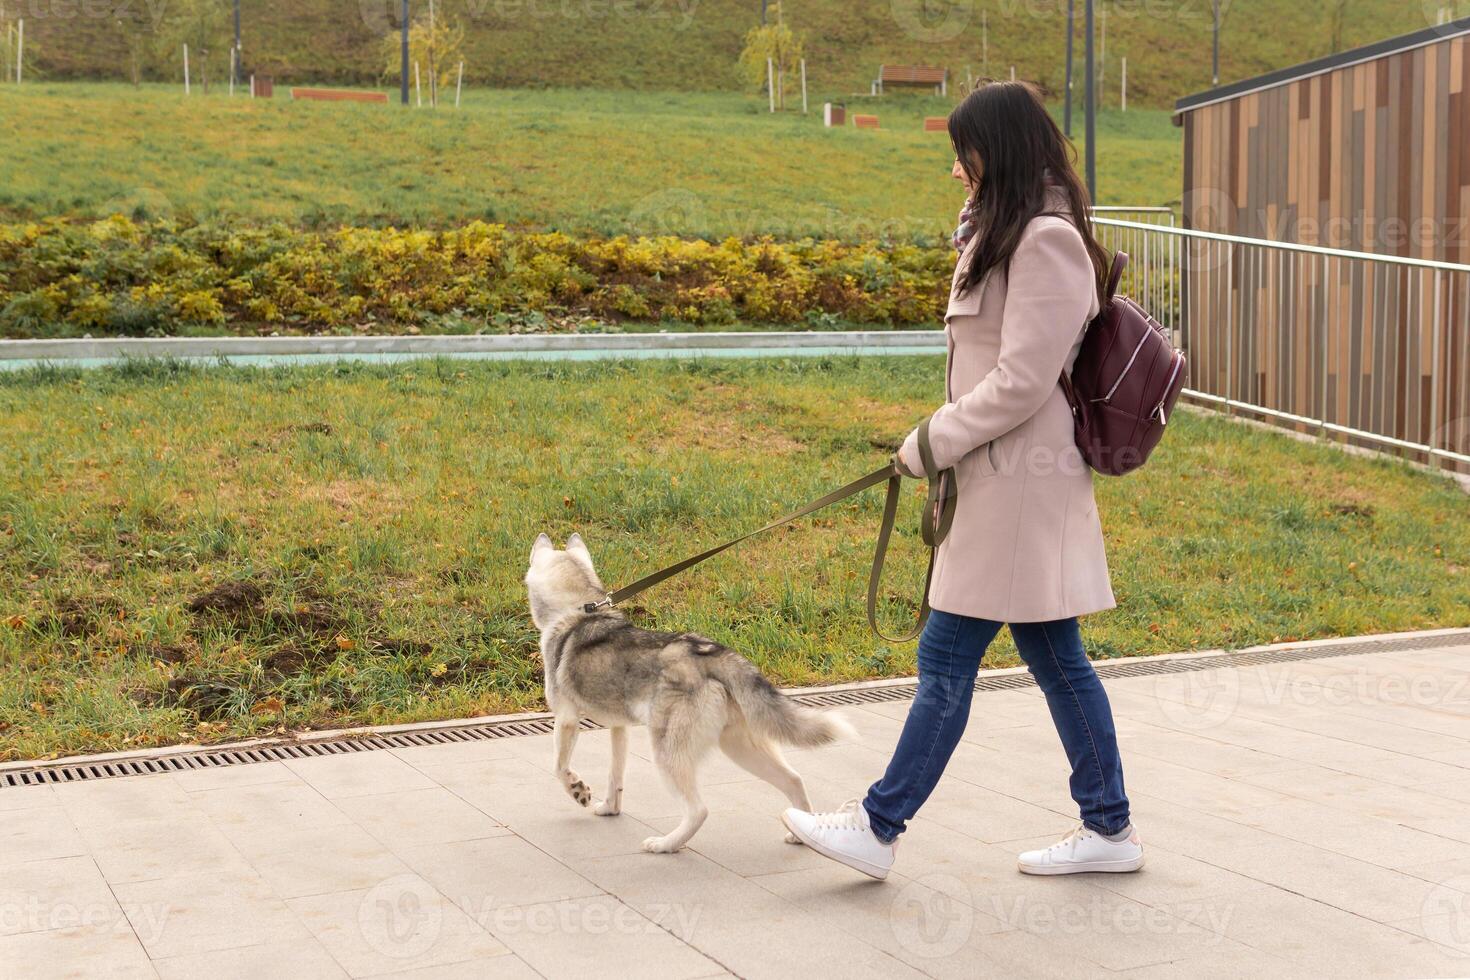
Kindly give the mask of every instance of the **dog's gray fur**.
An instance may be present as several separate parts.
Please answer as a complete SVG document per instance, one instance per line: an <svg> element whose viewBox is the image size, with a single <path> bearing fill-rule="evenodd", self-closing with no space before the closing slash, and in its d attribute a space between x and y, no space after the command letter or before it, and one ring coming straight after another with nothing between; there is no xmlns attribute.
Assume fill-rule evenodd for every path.
<svg viewBox="0 0 1470 980"><path fill-rule="evenodd" d="M684 846L708 816L695 780L699 761L716 744L738 765L781 790L795 808L811 809L802 779L781 756L780 745L815 746L852 734L851 726L833 713L817 713L785 699L746 658L719 643L696 634L652 631L633 626L620 612L605 607L587 614L584 604L603 600L607 594L595 571L589 551L578 533L570 536L565 550L558 550L544 533L534 543L526 576L532 619L540 631L546 698L555 718L555 768L567 792L582 806L590 805L593 793L569 765L582 718L591 719L611 729L611 765L607 795L594 809L598 815L617 815L621 809L628 725L647 725L657 766L686 803L684 819L672 833L643 841L644 850L667 854Z"/></svg>

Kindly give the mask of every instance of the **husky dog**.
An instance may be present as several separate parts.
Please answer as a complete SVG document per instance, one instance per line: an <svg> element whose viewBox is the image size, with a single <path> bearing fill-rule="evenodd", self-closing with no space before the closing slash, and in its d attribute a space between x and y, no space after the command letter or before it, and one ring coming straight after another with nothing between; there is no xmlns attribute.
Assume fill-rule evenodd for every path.
<svg viewBox="0 0 1470 980"><path fill-rule="evenodd" d="M606 797L593 808L596 815L611 816L620 813L630 724L648 726L656 765L685 802L684 820L669 834L644 840L644 851L667 854L683 848L708 815L698 790L695 773L703 756L716 744L738 765L782 791L794 807L811 810L803 781L782 756L779 745L816 746L853 733L850 725L832 713L817 713L788 701L745 657L710 639L690 633L656 632L633 626L622 613L604 606L589 614L583 605L605 601L606 594L581 535L573 533L562 551L543 533L535 540L526 577L532 619L540 632L546 698L554 716L555 769L566 791L582 806L591 805L593 793L569 764L581 719L590 718L611 730L611 763Z"/></svg>

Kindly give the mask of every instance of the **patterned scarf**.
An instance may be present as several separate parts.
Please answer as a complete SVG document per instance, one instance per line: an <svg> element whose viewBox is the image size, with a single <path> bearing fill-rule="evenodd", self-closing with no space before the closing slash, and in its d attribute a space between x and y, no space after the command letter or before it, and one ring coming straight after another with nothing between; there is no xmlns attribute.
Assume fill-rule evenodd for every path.
<svg viewBox="0 0 1470 980"><path fill-rule="evenodd" d="M976 232L976 224L975 220L978 209L978 203L972 200L967 200L958 217L958 225L952 236L952 244L958 253L962 253Z"/></svg>

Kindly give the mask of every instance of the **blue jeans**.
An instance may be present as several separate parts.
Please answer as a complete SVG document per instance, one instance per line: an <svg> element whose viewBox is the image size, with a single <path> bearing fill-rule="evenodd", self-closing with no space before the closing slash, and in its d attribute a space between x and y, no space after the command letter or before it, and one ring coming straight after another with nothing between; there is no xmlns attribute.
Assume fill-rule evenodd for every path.
<svg viewBox="0 0 1470 980"><path fill-rule="evenodd" d="M864 805L876 835L885 842L895 839L932 793L966 727L977 673L985 650L1005 623L933 610L918 643L919 686L893 756L883 777L869 789ZM1129 808L1109 700L1084 650L1076 617L1046 622L1008 624L1022 659L1044 694L1071 767L1070 790L1084 823L1096 832L1112 835L1129 826Z"/></svg>

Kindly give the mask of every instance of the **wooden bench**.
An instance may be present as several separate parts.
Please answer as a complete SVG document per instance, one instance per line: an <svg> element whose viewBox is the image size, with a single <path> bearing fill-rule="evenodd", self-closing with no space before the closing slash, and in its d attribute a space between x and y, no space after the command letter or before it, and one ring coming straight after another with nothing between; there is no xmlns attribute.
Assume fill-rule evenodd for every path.
<svg viewBox="0 0 1470 980"><path fill-rule="evenodd" d="M379 92L307 88L291 88L292 99L338 102L345 101L386 104L389 100L387 94Z"/></svg>
<svg viewBox="0 0 1470 980"><path fill-rule="evenodd" d="M942 67L902 65L881 65L877 83L877 91L880 96L888 85L932 87L941 95L947 94L947 69Z"/></svg>
<svg viewBox="0 0 1470 980"><path fill-rule="evenodd" d="M859 129L880 129L877 115L854 114L853 119L855 127Z"/></svg>
<svg viewBox="0 0 1470 980"><path fill-rule="evenodd" d="M925 117L923 123L923 131L928 132L948 132L948 121L947 117Z"/></svg>

